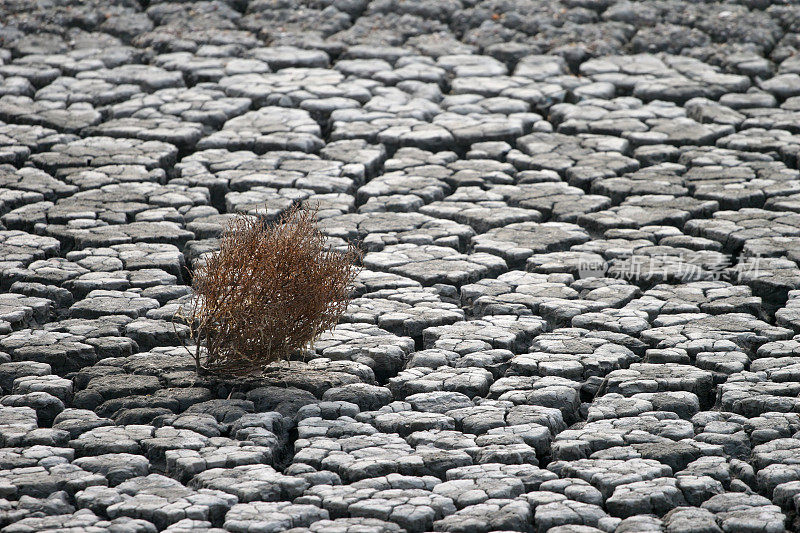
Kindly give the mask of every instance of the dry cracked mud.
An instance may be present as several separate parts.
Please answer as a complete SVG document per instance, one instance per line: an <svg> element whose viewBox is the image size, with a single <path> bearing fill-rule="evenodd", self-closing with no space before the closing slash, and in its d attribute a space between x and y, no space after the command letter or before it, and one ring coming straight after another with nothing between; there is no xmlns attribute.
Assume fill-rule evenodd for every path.
<svg viewBox="0 0 800 533"><path fill-rule="evenodd" d="M0 0L0 532L129 533L389 533L519 531L533 533L777 533L800 530L800 4L786 0L280 0ZM274 367L262 377L234 381L197 376L182 345L188 332L170 319L188 297L191 267L216 248L225 223L239 211L274 218L299 202L319 206L320 225L334 247L356 240L365 253L354 300L337 328L320 339L309 358Z"/></svg>

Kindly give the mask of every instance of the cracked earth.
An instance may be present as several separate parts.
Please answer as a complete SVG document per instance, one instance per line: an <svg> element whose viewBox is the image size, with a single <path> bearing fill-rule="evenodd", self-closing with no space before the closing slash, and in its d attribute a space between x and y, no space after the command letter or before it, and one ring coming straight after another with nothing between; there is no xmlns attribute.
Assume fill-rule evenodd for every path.
<svg viewBox="0 0 800 533"><path fill-rule="evenodd" d="M779 533L800 528L800 6L791 1L461 0L225 0L170 2L151 0L0 0L0 532L149 533L383 533L520 531L534 533ZM338 327L321 338L310 356L238 381L197 376L183 346L188 330L171 319L190 296L191 267L218 248L218 235L236 212L275 218L299 202L319 207L320 225L333 247L356 241L365 254L353 301Z"/></svg>

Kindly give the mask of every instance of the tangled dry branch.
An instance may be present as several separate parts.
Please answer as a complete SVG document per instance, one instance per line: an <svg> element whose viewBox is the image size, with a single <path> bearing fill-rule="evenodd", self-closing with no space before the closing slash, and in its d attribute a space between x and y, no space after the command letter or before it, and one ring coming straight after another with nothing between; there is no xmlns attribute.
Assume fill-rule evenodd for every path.
<svg viewBox="0 0 800 533"><path fill-rule="evenodd" d="M351 244L345 252L328 247L316 223L316 210L296 205L272 225L260 217L237 215L220 239L220 249L195 269L193 280L194 296L189 306L179 316L190 326L195 343L192 353L199 373L219 373L232 374L249 372L302 353L310 348L320 334L335 326L350 301L350 286L358 272L357 262L361 253Z"/></svg>

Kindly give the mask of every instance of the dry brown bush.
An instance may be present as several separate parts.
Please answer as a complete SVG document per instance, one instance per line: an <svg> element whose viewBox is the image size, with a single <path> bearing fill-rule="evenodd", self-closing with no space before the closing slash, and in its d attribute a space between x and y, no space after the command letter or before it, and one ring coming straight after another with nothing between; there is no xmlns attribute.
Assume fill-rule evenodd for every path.
<svg viewBox="0 0 800 533"><path fill-rule="evenodd" d="M352 244L344 253L326 246L324 235L317 228L316 211L305 207L294 207L273 224L267 223L263 218L241 215L235 217L220 239L220 249L195 269L193 280L194 296L189 306L178 315L190 326L195 343L192 353L199 373L239 374L252 371L301 353L309 348L320 334L335 326L350 301L350 286L358 272L356 264L360 254Z"/></svg>

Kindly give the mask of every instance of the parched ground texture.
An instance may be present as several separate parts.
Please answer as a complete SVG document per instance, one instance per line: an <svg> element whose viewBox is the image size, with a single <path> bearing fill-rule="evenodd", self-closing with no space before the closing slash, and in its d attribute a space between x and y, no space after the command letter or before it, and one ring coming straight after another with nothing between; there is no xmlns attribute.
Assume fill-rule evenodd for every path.
<svg viewBox="0 0 800 533"><path fill-rule="evenodd" d="M800 530L800 7L793 1L459 0L227 0L168 2L141 0L0 0L0 532L212 533L547 532L775 533ZM322 228L335 247L356 240L365 253L353 303L337 328L318 341L312 358L272 368L264 377L232 381L197 377L182 344L188 332L170 319L188 297L191 266L216 249L221 230L236 211L275 218L300 201L319 206Z"/></svg>

